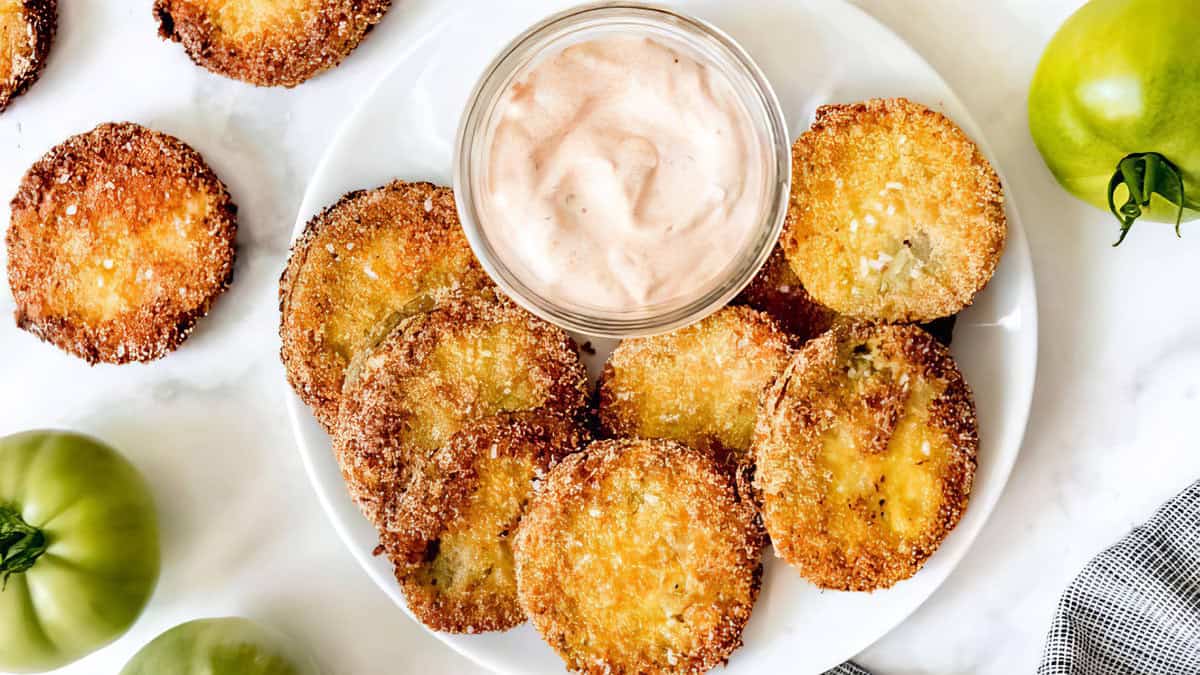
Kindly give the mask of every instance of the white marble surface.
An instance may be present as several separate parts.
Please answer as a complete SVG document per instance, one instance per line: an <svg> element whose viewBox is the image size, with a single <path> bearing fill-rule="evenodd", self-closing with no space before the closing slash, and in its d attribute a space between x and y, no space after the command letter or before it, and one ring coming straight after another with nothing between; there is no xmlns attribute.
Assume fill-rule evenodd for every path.
<svg viewBox="0 0 1200 675"><path fill-rule="evenodd" d="M148 1L69 0L60 4L60 32L43 79L0 117L0 196L12 195L25 168L56 142L105 120L134 120L178 135L200 150L225 180L241 208L237 281L181 351L153 365L91 368L14 329L6 284L0 298L0 434L31 427L64 426L92 432L121 447L153 481L164 528L164 574L150 607L131 632L107 648L59 672L71 675L113 674L143 643L174 623L201 616L241 614L272 623L311 646L327 675L477 671L392 607L344 550L309 489L285 419L282 370L277 357L275 286L303 189L328 140L359 94L384 72L399 45L388 38L407 19L403 0L345 65L292 91L255 89L194 68L177 46L158 41ZM913 617L858 658L880 675L1031 672L1059 592L1087 559L1149 515L1157 505L1200 475L1200 454L1191 438L1200 423L1200 303L1195 300L1200 228L1177 241L1165 227L1142 226L1120 250L1109 248L1115 232L1109 216L1066 197L1053 182L1032 146L1025 118L1025 91L1042 46L1079 0L859 0L859 4L912 43L945 77L981 123L1014 191L1020 192L1036 268L1041 315L1041 365L1028 436L1004 497L970 553L950 579Z"/></svg>

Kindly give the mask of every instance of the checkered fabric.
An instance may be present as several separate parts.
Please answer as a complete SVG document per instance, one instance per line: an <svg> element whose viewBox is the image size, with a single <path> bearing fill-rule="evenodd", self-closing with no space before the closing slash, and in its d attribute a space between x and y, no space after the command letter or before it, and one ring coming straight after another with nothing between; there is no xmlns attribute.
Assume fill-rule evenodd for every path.
<svg viewBox="0 0 1200 675"><path fill-rule="evenodd" d="M1200 480L1161 507L1154 517L1090 562L1068 588L1060 600L1046 643L1038 675L1179 675L1200 673Z"/></svg>
<svg viewBox="0 0 1200 675"><path fill-rule="evenodd" d="M849 662L848 662L826 672L824 675L871 675L869 672L854 664Z"/></svg>

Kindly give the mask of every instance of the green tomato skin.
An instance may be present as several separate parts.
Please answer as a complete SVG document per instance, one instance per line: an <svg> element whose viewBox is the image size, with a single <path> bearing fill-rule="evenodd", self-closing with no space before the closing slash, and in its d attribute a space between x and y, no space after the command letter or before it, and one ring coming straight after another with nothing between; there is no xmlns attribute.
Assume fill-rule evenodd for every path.
<svg viewBox="0 0 1200 675"><path fill-rule="evenodd" d="M92 438L71 432L31 431L0 438L0 504L12 505L27 523L44 530L49 548L28 570L10 576L0 598L0 672L41 672L61 667L113 641L127 631L141 613L153 591L160 572L159 530L153 501L143 477L125 458L108 446Z"/></svg>
<svg viewBox="0 0 1200 675"><path fill-rule="evenodd" d="M121 671L121 675L320 675L310 656L298 655L293 644L279 633L244 618L228 617L190 621L168 630L143 647Z"/></svg>
<svg viewBox="0 0 1200 675"><path fill-rule="evenodd" d="M1092 0L1068 19L1048 44L1034 77L1029 96L1029 124L1035 142L1052 174L1070 193L1107 211L1108 184L1120 160L1130 153L1158 152L1182 170L1185 186L1185 221L1200 218L1200 0ZM1144 219L1175 223L1178 207L1156 195ZM1118 191L1117 206L1124 201L1125 190Z"/></svg>

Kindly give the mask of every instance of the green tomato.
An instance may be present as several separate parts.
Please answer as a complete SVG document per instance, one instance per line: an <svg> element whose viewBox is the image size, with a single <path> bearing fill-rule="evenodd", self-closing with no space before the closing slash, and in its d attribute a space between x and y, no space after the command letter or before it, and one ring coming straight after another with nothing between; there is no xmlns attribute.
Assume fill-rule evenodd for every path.
<svg viewBox="0 0 1200 675"><path fill-rule="evenodd" d="M196 620L179 625L165 632L143 647L123 669L119 675L271 675L318 675L318 670L310 657L298 654L293 644L279 633L244 618L229 617Z"/></svg>
<svg viewBox="0 0 1200 675"><path fill-rule="evenodd" d="M1067 20L1047 46L1034 77L1029 98L1029 122L1034 141L1053 174L1066 189L1083 200L1112 211L1122 223L1121 240L1137 218L1177 223L1200 217L1200 0L1092 0Z"/></svg>
<svg viewBox="0 0 1200 675"><path fill-rule="evenodd" d="M0 671L23 673L50 670L78 659L124 634L142 612L156 584L160 566L158 527L153 501L141 474L111 447L85 436L69 432L31 431L0 438L0 618Z"/></svg>

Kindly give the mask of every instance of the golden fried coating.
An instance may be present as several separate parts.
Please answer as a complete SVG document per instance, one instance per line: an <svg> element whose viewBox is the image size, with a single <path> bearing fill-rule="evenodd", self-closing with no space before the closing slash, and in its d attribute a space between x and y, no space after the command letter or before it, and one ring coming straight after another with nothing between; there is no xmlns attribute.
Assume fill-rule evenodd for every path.
<svg viewBox="0 0 1200 675"><path fill-rule="evenodd" d="M791 266L815 300L839 313L857 318L893 322L922 322L953 314L967 306L992 277L1005 242L1006 222L999 178L973 141L945 116L903 98L820 107L815 123L794 144L791 202L781 242Z"/></svg>
<svg viewBox="0 0 1200 675"><path fill-rule="evenodd" d="M836 316L835 312L817 303L805 289L788 262L781 246L777 244L761 270L735 300L736 304L743 304L768 314L783 329L794 336L798 342L802 343L819 335L828 330Z"/></svg>
<svg viewBox="0 0 1200 675"><path fill-rule="evenodd" d="M346 368L354 355L374 344L404 317L431 308L444 293L454 290L471 293L492 287L490 281L474 258L460 226L451 189L424 183L394 182L373 190L351 192L310 220L295 244L280 283L282 356L290 384L327 430L335 424Z"/></svg>
<svg viewBox="0 0 1200 675"><path fill-rule="evenodd" d="M190 58L198 65L215 73L256 85L293 87L322 72L338 65L382 18L390 6L392 0L155 0L154 11L162 38L181 43Z"/></svg>
<svg viewBox="0 0 1200 675"><path fill-rule="evenodd" d="M739 465L748 460L747 454L760 398L786 364L790 354L788 337L767 315L746 307L730 306L692 325L662 335L622 340L605 365L599 389L599 415L603 431L612 437L630 436L676 440L711 454L722 464Z"/></svg>
<svg viewBox="0 0 1200 675"><path fill-rule="evenodd" d="M56 0L0 0L0 112L4 111L12 99L26 91L38 78L45 64L57 27Z"/></svg>
<svg viewBox="0 0 1200 675"><path fill-rule="evenodd" d="M886 588L916 573L959 520L966 507L975 470L978 439L973 397L947 349L916 326L855 324L835 326L830 332L810 342L797 354L766 396L756 428L753 452L757 461L754 483L765 525L778 554L798 569L803 576L822 588L862 591Z"/></svg>
<svg viewBox="0 0 1200 675"><path fill-rule="evenodd" d="M401 525L398 536L384 539L384 545L396 566L396 573L413 614L431 629L459 633L506 630L526 621L518 602L511 541L537 482L564 457L582 446L589 438L576 420L540 410L496 415L467 425L436 453L423 472L415 475L399 504L395 521Z"/></svg>
<svg viewBox="0 0 1200 675"><path fill-rule="evenodd" d="M610 674L701 673L723 663L742 642L741 633L751 613L760 586L762 533L752 504L738 496L731 479L706 454L673 441L628 439L597 442L563 460L541 485L520 524L514 546L520 603L539 632L573 671Z"/></svg>
<svg viewBox="0 0 1200 675"><path fill-rule="evenodd" d="M404 524L395 522L395 504L427 459L468 423L501 412L543 409L573 417L584 411L588 396L587 374L572 341L563 331L537 318L506 299L461 297L449 299L430 311L404 320L376 347L357 356L349 369L333 439L335 452L350 492L368 517L385 533L402 531Z"/></svg>
<svg viewBox="0 0 1200 675"><path fill-rule="evenodd" d="M70 138L46 154L28 170L12 203L12 216L7 235L9 280L16 306L17 326L93 364L156 360L175 349L232 281L237 213L227 190L198 153L176 138L131 123L107 124Z"/></svg>
<svg viewBox="0 0 1200 675"><path fill-rule="evenodd" d="M744 304L765 313L794 338L793 342L801 345L825 332L837 321L855 321L850 318L841 316L816 302L806 290L788 263L782 248L778 244L759 273L735 300L735 304ZM957 318L956 314L936 319L919 325L948 347L953 340L953 332Z"/></svg>

